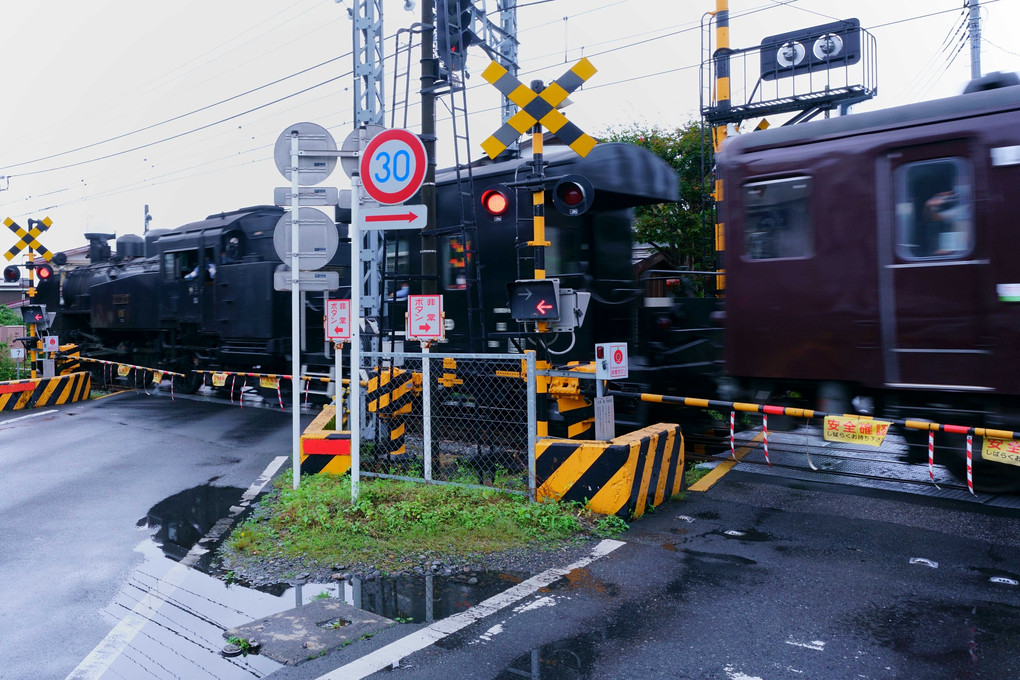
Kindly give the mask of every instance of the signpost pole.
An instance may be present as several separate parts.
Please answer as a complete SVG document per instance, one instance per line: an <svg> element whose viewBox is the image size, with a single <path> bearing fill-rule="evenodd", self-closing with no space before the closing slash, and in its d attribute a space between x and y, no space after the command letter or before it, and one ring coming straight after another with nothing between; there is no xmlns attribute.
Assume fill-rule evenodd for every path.
<svg viewBox="0 0 1020 680"><path fill-rule="evenodd" d="M430 341L421 341L422 361L422 395L423 417L423 435L424 477L427 482L432 481L432 460L431 401L431 376L429 350Z"/></svg>
<svg viewBox="0 0 1020 680"><path fill-rule="evenodd" d="M300 185L299 168L299 134L297 130L292 130L291 135L291 253L290 263L292 280L291 285L291 330L292 340L291 344L292 362L291 370L292 382L292 450L293 488L298 490L300 482L300 437L301 433L300 414L300 337L301 333L300 318L300 297L299 282L300 278L299 261L299 189Z"/></svg>
<svg viewBox="0 0 1020 680"><path fill-rule="evenodd" d="M350 275L351 287L350 297L351 319L350 337L351 344L350 365L349 425L351 448L351 495L352 503L356 503L359 495L360 475L360 427L361 405L360 380L361 352L360 326L362 313L361 302L361 236L359 226L362 195L362 187L359 174L353 173L351 179L352 198L351 203L350 245L351 263ZM363 137L358 148L363 149Z"/></svg>

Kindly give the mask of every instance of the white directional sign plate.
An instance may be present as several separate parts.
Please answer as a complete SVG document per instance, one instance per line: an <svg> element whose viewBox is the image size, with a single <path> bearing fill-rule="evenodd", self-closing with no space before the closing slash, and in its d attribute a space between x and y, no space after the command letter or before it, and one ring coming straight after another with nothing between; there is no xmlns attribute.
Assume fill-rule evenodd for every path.
<svg viewBox="0 0 1020 680"><path fill-rule="evenodd" d="M326 265L336 253L339 243L339 237L334 221L317 209L308 207L300 207L298 228L299 236L299 266L302 271L316 270ZM284 263L290 264L292 214L288 212L281 217L276 226L273 237L274 249Z"/></svg>
<svg viewBox="0 0 1020 680"><path fill-rule="evenodd" d="M361 220L359 228L373 230L402 229L422 229L426 223L427 210L425 205L401 205L362 209L359 213Z"/></svg>
<svg viewBox="0 0 1020 680"><path fill-rule="evenodd" d="M279 136L274 147L274 161L278 170L287 180L291 180L292 169L291 142L294 132L297 132L299 149L303 152L335 152L337 147L333 138L327 130L318 124L307 122L301 122L287 127ZM298 160L298 170L299 184L304 185L316 184L325 180L333 171L337 162L336 156L301 155Z"/></svg>
<svg viewBox="0 0 1020 680"><path fill-rule="evenodd" d="M406 339L431 340L437 340L442 339L444 326L442 314L442 295L410 295L408 299L408 305Z"/></svg>
<svg viewBox="0 0 1020 680"><path fill-rule="evenodd" d="M339 288L339 272L333 271L301 271L299 277L299 288L305 291L331 291ZM283 269L274 272L274 290L281 291L291 291L293 276L291 270Z"/></svg>
<svg viewBox="0 0 1020 680"><path fill-rule="evenodd" d="M326 327L326 337L331 341L348 340L351 338L351 324L350 303L349 299L327 300L326 319L325 318Z"/></svg>
<svg viewBox="0 0 1020 680"><path fill-rule="evenodd" d="M425 175L426 165L426 154L424 145L416 135L404 129L387 129L372 138L367 145L359 163L359 171L364 190L373 200L385 205L401 204L411 198L420 188Z"/></svg>

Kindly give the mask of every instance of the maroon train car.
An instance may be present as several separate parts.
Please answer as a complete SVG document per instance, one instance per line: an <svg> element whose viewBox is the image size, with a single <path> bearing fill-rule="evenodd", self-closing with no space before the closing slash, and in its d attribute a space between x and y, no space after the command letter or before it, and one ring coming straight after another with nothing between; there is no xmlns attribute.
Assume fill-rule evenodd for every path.
<svg viewBox="0 0 1020 680"><path fill-rule="evenodd" d="M1015 76L995 75L973 82L961 96L747 134L727 139L717 159L725 194L720 210L725 232L726 373L750 389L783 381L791 392L815 395L822 410L848 410L855 396L887 413L897 410L915 416L945 415L950 408L975 410L962 424L1020 427L1020 248L1020 86Z"/></svg>

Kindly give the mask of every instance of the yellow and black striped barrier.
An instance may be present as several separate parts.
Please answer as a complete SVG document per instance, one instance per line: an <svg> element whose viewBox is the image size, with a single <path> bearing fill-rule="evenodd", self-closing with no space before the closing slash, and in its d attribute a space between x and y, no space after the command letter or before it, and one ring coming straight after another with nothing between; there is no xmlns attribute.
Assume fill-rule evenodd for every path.
<svg viewBox="0 0 1020 680"><path fill-rule="evenodd" d="M658 505L681 491L684 471L684 444L679 425L659 423L616 438L610 441L576 441L561 439L541 439L536 446L536 471L537 499L542 500L574 501L584 503L593 511L605 515L616 515L625 519L641 517L649 507Z"/></svg>
<svg viewBox="0 0 1020 680"><path fill-rule="evenodd" d="M326 425L335 417L336 405L327 405L304 431L300 438L300 456L301 474L327 474L342 475L351 468L350 449L350 432L326 429Z"/></svg>
<svg viewBox="0 0 1020 680"><path fill-rule="evenodd" d="M91 387L91 376L88 371L52 377L13 381L0 382L0 411L10 411L65 404L88 399Z"/></svg>
<svg viewBox="0 0 1020 680"><path fill-rule="evenodd" d="M368 411L380 415L381 435L387 440L383 442L383 452L389 459L402 460L406 455L405 435L406 431L404 416L412 412L416 383L414 374L401 368L395 367L369 370L369 378L366 384L366 401Z"/></svg>

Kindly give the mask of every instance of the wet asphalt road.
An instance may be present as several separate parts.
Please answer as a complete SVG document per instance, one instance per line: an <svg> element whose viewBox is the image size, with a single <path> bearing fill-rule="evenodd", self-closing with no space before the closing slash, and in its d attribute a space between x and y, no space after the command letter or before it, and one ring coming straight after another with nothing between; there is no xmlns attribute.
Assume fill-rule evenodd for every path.
<svg viewBox="0 0 1020 680"><path fill-rule="evenodd" d="M0 647L0 678L15 680L65 678L108 634L115 622L103 613L145 558L136 548L147 540L167 500L184 495L199 505L209 504L221 486L232 504L277 455L290 455L290 415L271 409L246 408L179 398L172 402L166 393L150 396L140 392L118 394L100 400L42 410L0 414ZM179 533L188 529L180 524L161 530ZM216 512L225 513L224 503L218 503Z"/></svg>
<svg viewBox="0 0 1020 680"><path fill-rule="evenodd" d="M891 493L784 480L736 471L707 492L658 508L621 537L625 544L595 562L404 659L399 668L377 673L372 678L581 680L601 678L760 680L791 678L1020 678L1020 588L1008 580L1020 580L1020 513ZM289 413L129 393L20 420L22 412L0 416L0 679L65 678L115 626L116 602L148 571L178 583L176 610L223 601L235 619L253 619L279 608L278 603L228 601L242 593L192 571L183 576L138 550L161 523L160 533L186 534L189 522L160 523L160 517L185 504L209 526L277 455L289 452ZM292 667L229 667L239 677L270 675L275 680L314 679L424 627L400 625L327 656ZM107 677L196 677L178 653L167 660L141 660L138 672ZM219 629L206 633L205 647L218 643Z"/></svg>
<svg viewBox="0 0 1020 680"><path fill-rule="evenodd" d="M401 667L369 676L381 679L571 680L614 678L723 680L941 678L1020 678L1020 587L992 579L1020 579L1020 523L1016 511L983 512L978 508L885 492L798 483L734 472L706 494L691 494L686 501L667 504L637 523L622 538L627 544L544 590L403 659ZM333 657L278 671L273 678L313 678L365 652L354 645Z"/></svg>

